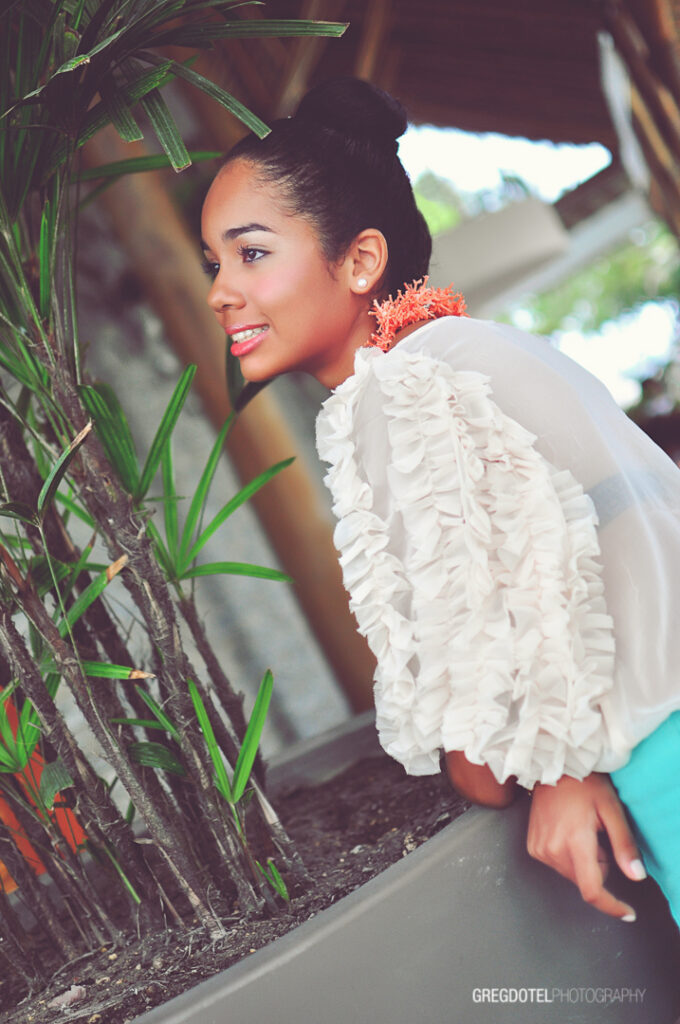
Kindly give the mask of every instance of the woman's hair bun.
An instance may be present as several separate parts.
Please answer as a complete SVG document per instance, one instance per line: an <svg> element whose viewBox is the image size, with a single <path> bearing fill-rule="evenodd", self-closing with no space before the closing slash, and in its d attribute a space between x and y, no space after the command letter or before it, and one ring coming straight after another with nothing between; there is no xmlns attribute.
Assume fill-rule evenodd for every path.
<svg viewBox="0 0 680 1024"><path fill-rule="evenodd" d="M350 139L371 140L376 144L392 145L396 152L396 140L405 132L407 125L406 111L398 101L367 81L350 77L342 77L324 81L308 92L301 102L295 116L295 120L335 131Z"/></svg>

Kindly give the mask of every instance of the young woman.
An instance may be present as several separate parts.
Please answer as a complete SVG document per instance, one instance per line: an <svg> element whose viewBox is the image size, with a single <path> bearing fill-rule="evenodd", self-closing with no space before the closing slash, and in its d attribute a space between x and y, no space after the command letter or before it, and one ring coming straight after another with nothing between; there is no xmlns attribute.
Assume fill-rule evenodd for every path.
<svg viewBox="0 0 680 1024"><path fill-rule="evenodd" d="M680 632L673 621L680 595L680 470L621 412L600 382L545 342L504 326L466 318L461 297L419 283L427 272L432 244L396 150L407 120L399 104L367 83L349 79L325 83L307 94L295 117L276 122L266 139L246 138L232 150L206 196L202 221L206 268L214 280L208 298L248 381L263 381L290 370L305 370L332 390L317 420L317 442L339 521L335 538L353 611L378 660L375 685L378 730L384 748L414 774L437 772L442 750L454 785L472 800L499 808L511 801L517 783L533 791L528 843L530 853L576 883L584 899L606 913L630 922L636 911L606 890L607 859L598 836L606 832L618 867L632 880L646 877L638 846L680 921ZM636 822L634 840L620 800Z"/></svg>

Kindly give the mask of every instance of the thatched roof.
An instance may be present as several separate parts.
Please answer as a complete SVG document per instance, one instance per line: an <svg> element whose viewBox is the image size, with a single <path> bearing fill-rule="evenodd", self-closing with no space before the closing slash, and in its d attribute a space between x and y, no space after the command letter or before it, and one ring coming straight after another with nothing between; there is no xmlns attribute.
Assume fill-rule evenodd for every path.
<svg viewBox="0 0 680 1024"><path fill-rule="evenodd" d="M571 224L630 187L619 160L619 143L601 83L598 32L610 32L632 80L633 124L651 172L650 199L654 207L680 235L680 62L677 27L680 22L680 0L515 0L511 4L501 0L269 0L263 8L245 6L236 10L239 17L304 18L350 23L343 38L233 40L202 60L202 71L234 93L265 120L290 113L311 84L342 73L368 78L400 98L415 122L573 143L601 142L613 152L613 171L582 186L569 210ZM209 127L214 141L227 148L241 128L225 124L223 112L210 112L199 99L201 120Z"/></svg>
<svg viewBox="0 0 680 1024"><path fill-rule="evenodd" d="M388 3L350 0L342 5L341 19L351 23L344 37L327 46L314 78L355 70L363 43L366 61L373 63L371 78L400 97L413 120L477 132L491 132L578 143L597 141L614 147L615 135L599 83L597 31L603 26L598 4L590 0L455 0L392 0ZM378 11L384 9L382 30L372 44L366 40L372 19L378 20Z"/></svg>

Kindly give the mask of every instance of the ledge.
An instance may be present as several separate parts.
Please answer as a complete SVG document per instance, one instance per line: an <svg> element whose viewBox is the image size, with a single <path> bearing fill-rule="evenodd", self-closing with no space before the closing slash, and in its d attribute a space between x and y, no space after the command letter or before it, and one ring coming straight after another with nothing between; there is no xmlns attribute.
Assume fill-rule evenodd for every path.
<svg viewBox="0 0 680 1024"><path fill-rule="evenodd" d="M313 919L215 977L137 1019L136 1024L219 1024L234 1020L247 1024L276 1020L304 1024L422 1024L566 1024L673 1024L680 1011L677 970L680 954L680 936L654 883L616 880L616 890L638 909L638 921L631 925L608 918L584 904L571 884L530 859L525 850L528 801L523 799L505 811L471 809L402 860ZM271 768L276 787L286 785L286 774L298 781L318 767L327 778L330 762L347 764L347 745L355 751L371 750L370 715L359 716L358 730L334 731L327 746L323 740L304 743L301 759L286 757ZM500 1004L501 990L519 990L517 1001ZM481 1002L483 989L495 990L498 1002Z"/></svg>

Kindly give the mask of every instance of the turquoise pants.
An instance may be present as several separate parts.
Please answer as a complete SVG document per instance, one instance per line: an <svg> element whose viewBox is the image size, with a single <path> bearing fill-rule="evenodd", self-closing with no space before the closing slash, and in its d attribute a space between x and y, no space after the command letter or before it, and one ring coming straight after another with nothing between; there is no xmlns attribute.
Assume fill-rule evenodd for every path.
<svg viewBox="0 0 680 1024"><path fill-rule="evenodd" d="M680 928L680 711L676 711L633 749L629 762L610 776L620 798L628 810L635 826L636 837L648 872L657 882L667 899L676 922Z"/></svg>

